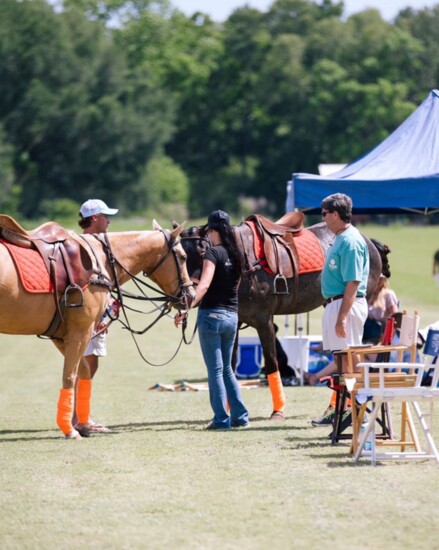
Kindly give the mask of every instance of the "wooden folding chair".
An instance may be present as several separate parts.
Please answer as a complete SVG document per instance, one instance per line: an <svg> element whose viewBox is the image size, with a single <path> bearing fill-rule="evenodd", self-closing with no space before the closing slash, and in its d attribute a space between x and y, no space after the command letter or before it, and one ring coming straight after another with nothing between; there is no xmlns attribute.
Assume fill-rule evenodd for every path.
<svg viewBox="0 0 439 550"><path fill-rule="evenodd" d="M352 389L352 384L347 389L342 370L342 360L343 354L348 354L350 350L343 350L335 353L335 358L339 372L331 378L331 387L336 393L335 413L334 415L333 430L330 436L333 445L341 439L352 439L352 434L343 432L352 425L352 413L345 415L345 408L351 396ZM395 327L395 320L392 316L387 321L379 346L389 346L393 339ZM381 437L392 438L392 433L391 417L387 413L387 409L383 408L381 418L377 419L381 426L382 430ZM390 352L376 354L377 361L385 361L390 359ZM349 359L348 369L352 374L353 368L352 355ZM376 346L372 349L372 343L364 347L368 350L375 349L381 349ZM357 411L354 411L354 423ZM356 405L354 400L354 407Z"/></svg>
<svg viewBox="0 0 439 550"><path fill-rule="evenodd" d="M403 362L403 355L407 354L412 362L416 361L419 323L419 317L416 312L412 317L404 312L401 319L399 344L395 345L385 342L385 344L351 347L334 353L339 368L341 385L345 387L344 395L350 394L352 403L351 410L352 434L351 452L355 454L357 447L360 427L367 407L367 403L363 404L357 411L356 392L365 385L363 372L355 372L353 356L358 355L362 356L373 355L381 356L381 361L389 356L392 351L397 352L399 362ZM393 440L393 426L389 406L383 406L380 422L382 429L381 439ZM411 433L414 429L411 415L406 405L402 404L403 427L400 443L405 440L405 426L408 422ZM344 354L347 358L347 372L341 373L341 360ZM340 418L334 418L335 441L340 436L336 431L340 426ZM398 383L397 378L393 377L393 383ZM378 378L371 374L371 379ZM338 410L339 417L342 411ZM386 325L386 332L389 326Z"/></svg>

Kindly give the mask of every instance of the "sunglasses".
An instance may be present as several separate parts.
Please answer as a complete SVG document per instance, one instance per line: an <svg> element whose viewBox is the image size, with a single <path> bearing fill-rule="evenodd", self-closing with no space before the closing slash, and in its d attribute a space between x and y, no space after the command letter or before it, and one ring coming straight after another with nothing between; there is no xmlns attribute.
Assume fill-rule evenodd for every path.
<svg viewBox="0 0 439 550"><path fill-rule="evenodd" d="M327 216L326 215L335 212L333 211L323 211L322 210L321 215L323 218Z"/></svg>

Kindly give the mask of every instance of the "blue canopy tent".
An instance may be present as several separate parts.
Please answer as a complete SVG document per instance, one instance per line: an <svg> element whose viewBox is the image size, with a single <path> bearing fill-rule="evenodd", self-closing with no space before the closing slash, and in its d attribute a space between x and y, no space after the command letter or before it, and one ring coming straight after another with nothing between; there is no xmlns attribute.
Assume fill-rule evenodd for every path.
<svg viewBox="0 0 439 550"><path fill-rule="evenodd" d="M320 210L321 200L328 195L339 192L349 195L353 201L355 213L388 213L402 210L427 214L439 212L439 90L432 90L420 106L390 135L370 152L333 174L324 177L303 173L295 173L287 188L287 211L298 209L309 212Z"/></svg>

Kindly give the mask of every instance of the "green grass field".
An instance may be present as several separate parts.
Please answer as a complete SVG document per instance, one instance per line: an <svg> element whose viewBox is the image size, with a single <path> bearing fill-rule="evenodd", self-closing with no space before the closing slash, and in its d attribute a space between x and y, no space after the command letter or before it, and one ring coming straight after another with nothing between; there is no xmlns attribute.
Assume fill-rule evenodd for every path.
<svg viewBox="0 0 439 550"><path fill-rule="evenodd" d="M64 441L54 421L62 371L61 357L51 343L32 337L0 336L2 379L0 390L0 490L1 494L0 549L74 549L79 548L120 549L253 549L367 549L436 548L439 529L434 518L439 499L437 466L432 462L386 462L374 468L365 461L353 464L346 441L332 447L328 439L329 428L312 428L309 421L325 409L330 391L321 387L287 388L286 422L270 423L271 399L267 388L246 390L243 395L251 415L251 429L208 433L203 428L211 418L207 392L161 392L149 390L156 382L205 381L205 371L197 339L191 346L183 346L171 364L155 368L142 362L129 335L118 325L113 325L109 338L109 356L103 359L95 379L92 408L94 419L111 426L112 432L77 441ZM439 292L431 277L432 254L437 247L437 228L367 227L363 231L388 243L391 248L392 284L405 308L420 310L421 326L439 319ZM178 346L179 334L168 317L138 340L145 356L155 363L166 362ZM320 311L312 313L311 332L319 332ZM439 440L439 415L436 411L436 435Z"/></svg>

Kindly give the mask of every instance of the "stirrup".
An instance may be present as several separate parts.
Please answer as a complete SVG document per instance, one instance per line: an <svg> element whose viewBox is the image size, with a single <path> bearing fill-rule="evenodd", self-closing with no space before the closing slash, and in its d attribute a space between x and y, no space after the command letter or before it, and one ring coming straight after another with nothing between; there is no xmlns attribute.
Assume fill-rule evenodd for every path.
<svg viewBox="0 0 439 550"><path fill-rule="evenodd" d="M277 274L274 280L274 294L278 294L287 295L289 294L287 282L286 277L280 274Z"/></svg>
<svg viewBox="0 0 439 550"><path fill-rule="evenodd" d="M83 307L84 303L84 297L82 288L78 285L74 284L72 285L68 285L65 290L64 295L64 301L65 307ZM70 303L69 300L70 294L75 292L79 290L80 296L79 301Z"/></svg>

